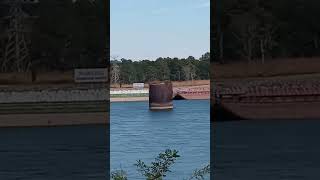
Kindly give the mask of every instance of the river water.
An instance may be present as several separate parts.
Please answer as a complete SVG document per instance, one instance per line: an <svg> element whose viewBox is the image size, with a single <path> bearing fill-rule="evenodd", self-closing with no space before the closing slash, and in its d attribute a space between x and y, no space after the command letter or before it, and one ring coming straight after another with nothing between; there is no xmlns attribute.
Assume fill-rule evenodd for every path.
<svg viewBox="0 0 320 180"><path fill-rule="evenodd" d="M67 180L73 179L82 180L90 179L95 180L103 180L107 178L108 160L108 148L107 144L108 140L107 128L103 125L86 125L84 126L56 127L22 128L1 128L0 133L0 180L7 180Z"/></svg>
<svg viewBox="0 0 320 180"><path fill-rule="evenodd" d="M194 100L186 101L183 100L179 101L174 101L174 109L171 111L165 111L153 112L148 110L148 102L123 102L111 103L111 124L110 128L111 136L111 145L110 149L111 153L111 170L121 169L126 171L129 179L139 180L144 179L137 171L134 165L138 159L142 160L149 164L158 154L166 149L174 149L178 150L181 156L172 167L165 179L172 180L178 180L186 178L190 176L194 169L200 168L206 165L210 162L210 104L209 100Z"/></svg>
<svg viewBox="0 0 320 180"><path fill-rule="evenodd" d="M320 134L320 121L305 120L285 121L255 121L221 122L214 124L215 129L214 132L215 147L213 150L214 155L215 171L214 179L221 180L229 180L231 179L242 180L309 180L320 179L320 146L319 142Z"/></svg>

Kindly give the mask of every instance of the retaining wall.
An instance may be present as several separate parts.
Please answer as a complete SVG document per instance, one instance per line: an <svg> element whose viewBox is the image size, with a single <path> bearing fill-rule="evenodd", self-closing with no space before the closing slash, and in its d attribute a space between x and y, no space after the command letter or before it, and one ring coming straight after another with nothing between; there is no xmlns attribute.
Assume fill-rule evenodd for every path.
<svg viewBox="0 0 320 180"><path fill-rule="evenodd" d="M85 89L81 90L77 89L68 89L64 90L58 89L59 90L47 89L42 90L8 91L4 91L0 92L0 103L13 103L36 102L66 102L89 101L106 101L109 99L109 95L107 89L103 88L99 88L101 89Z"/></svg>

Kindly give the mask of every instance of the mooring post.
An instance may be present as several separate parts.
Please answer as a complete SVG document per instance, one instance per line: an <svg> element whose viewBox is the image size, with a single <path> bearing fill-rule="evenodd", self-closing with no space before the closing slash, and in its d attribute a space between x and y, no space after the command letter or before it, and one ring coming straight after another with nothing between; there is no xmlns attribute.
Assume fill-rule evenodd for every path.
<svg viewBox="0 0 320 180"><path fill-rule="evenodd" d="M173 109L173 91L172 84L170 81L167 81L163 82L153 82L149 83L149 109L152 110L168 110Z"/></svg>

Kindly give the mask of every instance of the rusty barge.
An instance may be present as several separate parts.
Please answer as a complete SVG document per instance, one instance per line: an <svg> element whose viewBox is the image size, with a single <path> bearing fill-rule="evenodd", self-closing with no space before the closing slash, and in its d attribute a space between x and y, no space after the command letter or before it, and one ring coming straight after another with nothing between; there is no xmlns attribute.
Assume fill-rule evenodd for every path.
<svg viewBox="0 0 320 180"><path fill-rule="evenodd" d="M193 100L210 99L210 89L209 85L206 85L202 86L197 86L185 88L175 88L174 91L173 95L173 99L180 99Z"/></svg>
<svg viewBox="0 0 320 180"><path fill-rule="evenodd" d="M234 120L288 120L311 119L320 119L320 83L294 82L281 82L271 85L262 84L250 85L244 87L238 86L216 89L214 93L213 102L213 120L219 121Z"/></svg>

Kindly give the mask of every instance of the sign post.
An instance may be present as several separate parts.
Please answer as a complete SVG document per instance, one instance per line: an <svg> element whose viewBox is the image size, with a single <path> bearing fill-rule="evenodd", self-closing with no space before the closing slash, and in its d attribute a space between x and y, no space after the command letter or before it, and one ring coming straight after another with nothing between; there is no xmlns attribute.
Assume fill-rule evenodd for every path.
<svg viewBox="0 0 320 180"><path fill-rule="evenodd" d="M74 81L77 83L83 83L100 82L108 82L108 69L106 68L94 68L90 69L75 69L74 72Z"/></svg>

